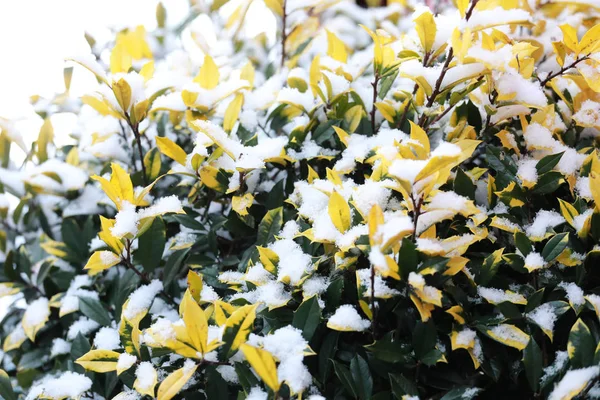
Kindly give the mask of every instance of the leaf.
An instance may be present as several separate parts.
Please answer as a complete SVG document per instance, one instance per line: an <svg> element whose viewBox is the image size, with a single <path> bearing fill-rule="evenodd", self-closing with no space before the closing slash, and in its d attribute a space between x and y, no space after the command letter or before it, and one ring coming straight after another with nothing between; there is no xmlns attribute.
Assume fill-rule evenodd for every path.
<svg viewBox="0 0 600 400"><path fill-rule="evenodd" d="M38 331L42 329L48 321L50 314L50 310L48 302L45 298L41 298L30 303L36 305L33 307L28 307L23 316L22 321L22 325L26 335L33 342L35 342L35 338ZM37 322L34 324L30 324L31 319Z"/></svg>
<svg viewBox="0 0 600 400"><path fill-rule="evenodd" d="M419 321L417 322L412 335L412 341L415 354L418 359L421 359L427 355L435 346L437 337L436 328L432 320L426 323Z"/></svg>
<svg viewBox="0 0 600 400"><path fill-rule="evenodd" d="M198 366L194 364L192 367L186 366L175 371L165 378L161 383L158 389L157 398L159 400L169 400L173 398L189 380L194 374Z"/></svg>
<svg viewBox="0 0 600 400"><path fill-rule="evenodd" d="M158 375L156 370L150 363L151 373L150 371L151 377L144 376L142 382L138 377L134 382L133 387L138 393L152 397L154 397L155 389L158 379ZM151 384L143 386L141 387L142 383L147 384L149 379ZM145 363L149 364L148 362Z"/></svg>
<svg viewBox="0 0 600 400"><path fill-rule="evenodd" d="M525 257L534 250L533 246L531 242L525 233L516 231L514 235L515 246Z"/></svg>
<svg viewBox="0 0 600 400"><path fill-rule="evenodd" d="M564 181L564 177L560 172L556 171L550 171L540 176L537 182L533 188L532 192L536 194L548 194L556 191Z"/></svg>
<svg viewBox="0 0 600 400"><path fill-rule="evenodd" d="M183 166L186 166L187 159L187 155L181 147L171 140L165 137L155 137L156 143L159 150L162 154L170 158L178 163Z"/></svg>
<svg viewBox="0 0 600 400"><path fill-rule="evenodd" d="M430 53L433 47L437 33L437 29L435 21L432 14L426 11L421 14L414 20L415 24L415 30L416 30L425 53Z"/></svg>
<svg viewBox="0 0 600 400"><path fill-rule="evenodd" d="M236 123L244 101L244 94L238 93L229 104L225 112L223 124L223 128L226 132L230 132L232 130Z"/></svg>
<svg viewBox="0 0 600 400"><path fill-rule="evenodd" d="M541 254L545 261L549 262L553 260L559 256L567 246L569 241L569 233L562 233L556 235L551 239L547 242L543 249Z"/></svg>
<svg viewBox="0 0 600 400"><path fill-rule="evenodd" d="M589 185L595 205L596 211L600 211L600 174L592 170L589 175Z"/></svg>
<svg viewBox="0 0 600 400"><path fill-rule="evenodd" d="M213 89L218 85L219 81L219 72L218 68L213 59L210 55L206 54L204 58L203 64L198 75L194 80L194 82L199 83L202 88L207 89Z"/></svg>
<svg viewBox="0 0 600 400"><path fill-rule="evenodd" d="M302 330L302 335L307 341L311 340L321 320L321 309L318 303L318 297L315 295L303 301L294 313L292 324L295 327Z"/></svg>
<svg viewBox="0 0 600 400"><path fill-rule="evenodd" d="M459 387L451 390L446 393L440 400L465 400L472 399L478 393L479 389L472 387Z"/></svg>
<svg viewBox="0 0 600 400"><path fill-rule="evenodd" d="M328 212L331 219L336 229L342 233L344 233L350 228L351 222L351 218L350 207L346 201L338 192L334 191L331 195L329 199L328 208Z"/></svg>
<svg viewBox="0 0 600 400"><path fill-rule="evenodd" d="M245 357L254 370L267 386L269 386L274 392L278 392L280 385L277 374L277 368L275 362L275 360L271 354L265 350L260 349L243 343L240 347Z"/></svg>
<svg viewBox="0 0 600 400"><path fill-rule="evenodd" d="M191 340L191 343L194 348L203 355L207 353L208 345L208 322L205 313L192 297L191 293L187 290L184 296L184 300L181 304L182 312L182 318L185 324L186 330Z"/></svg>
<svg viewBox="0 0 600 400"><path fill-rule="evenodd" d="M543 358L541 350L536 341L532 338L523 352L523 361L524 363L526 376L532 391L537 392L539 388L540 380L542 375L543 363Z"/></svg>
<svg viewBox="0 0 600 400"><path fill-rule="evenodd" d="M252 330L254 321L256 317L256 309L258 305L247 305L237 309L226 321L222 339L224 343L221 350L227 357L231 357L247 339Z"/></svg>
<svg viewBox="0 0 600 400"><path fill-rule="evenodd" d="M596 345L595 341L587 325L579 318L571 328L567 345L567 349L571 365L575 369L588 367L593 364L594 352Z"/></svg>
<svg viewBox="0 0 600 400"><path fill-rule="evenodd" d="M37 143L37 157L40 163L45 162L48 158L48 152L47 150L49 143L52 143L54 136L54 132L52 124L50 118L46 118L43 123L38 136Z"/></svg>
<svg viewBox="0 0 600 400"><path fill-rule="evenodd" d="M389 376L391 386L394 396L399 400L403 400L404 395L414 396L418 396L418 390L415 384L401 374L394 374L390 373Z"/></svg>
<svg viewBox="0 0 600 400"><path fill-rule="evenodd" d="M157 148L153 148L149 151L148 151L144 157L144 164L149 181L153 181L159 176L162 165L160 154L160 152Z"/></svg>
<svg viewBox="0 0 600 400"><path fill-rule="evenodd" d="M120 354L114 351L108 350L91 350L76 360L75 362L83 367L87 370L101 373L113 371L117 370L117 364Z"/></svg>
<svg viewBox="0 0 600 400"><path fill-rule="evenodd" d="M518 350L523 350L527 345L530 339L529 335L524 332L515 326L508 324L501 324L491 329L484 330L488 336L502 344L515 348Z"/></svg>
<svg viewBox="0 0 600 400"><path fill-rule="evenodd" d="M8 375L4 370L0 369L0 397L5 400L17 400L18 396L15 394L11 384L10 379Z"/></svg>
<svg viewBox="0 0 600 400"><path fill-rule="evenodd" d="M151 273L160 265L166 242L166 230L164 221L160 216L153 219L151 226L138 238L138 248L135 253L134 256L135 261L140 263L143 267L144 271Z"/></svg>
<svg viewBox="0 0 600 400"><path fill-rule="evenodd" d="M327 34L327 43L328 41L327 55L334 59L334 60L338 61L342 63L346 63L348 56L345 44L338 38L335 34L328 30L326 30Z"/></svg>
<svg viewBox="0 0 600 400"><path fill-rule="evenodd" d="M373 388L373 382L370 371L369 366L365 360L357 354L356 354L354 358L351 360L350 367L351 374L357 390L358 397L361 399L371 399Z"/></svg>
<svg viewBox="0 0 600 400"><path fill-rule="evenodd" d="M188 248L186 249L178 250L172 253L167 260L164 269L163 283L166 285L170 284L181 271L181 266L187 255L190 249Z"/></svg>
<svg viewBox="0 0 600 400"><path fill-rule="evenodd" d="M561 152L561 153L549 155L544 157L536 164L536 168L538 175L541 175L551 171L558 163L562 157L565 152Z"/></svg>
<svg viewBox="0 0 600 400"><path fill-rule="evenodd" d="M487 285L496 274L498 270L501 261L504 248L494 251L493 253L486 257L481 267L480 272L478 278L478 284L483 286Z"/></svg>
<svg viewBox="0 0 600 400"><path fill-rule="evenodd" d="M257 244L262 246L266 245L273 240L275 236L281 229L283 221L283 207L278 207L278 208L268 211L263 218L260 223L258 228L257 239Z"/></svg>
<svg viewBox="0 0 600 400"><path fill-rule="evenodd" d="M358 389L352 377L350 370L344 365L331 359L332 363L333 362L335 374L342 383L347 392L354 398L358 398Z"/></svg>
<svg viewBox="0 0 600 400"><path fill-rule="evenodd" d="M102 326L110 326L112 321L112 320L108 312L98 300L92 298L86 297L79 297L79 306L80 310L84 315L97 322Z"/></svg>

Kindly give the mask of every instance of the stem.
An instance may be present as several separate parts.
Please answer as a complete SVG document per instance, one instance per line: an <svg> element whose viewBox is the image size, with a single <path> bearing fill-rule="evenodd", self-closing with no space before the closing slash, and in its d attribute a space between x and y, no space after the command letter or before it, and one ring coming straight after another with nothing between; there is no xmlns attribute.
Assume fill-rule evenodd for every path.
<svg viewBox="0 0 600 400"><path fill-rule="evenodd" d="M570 65L562 67L560 70L555 73L549 73L549 74L544 80L540 81L540 84L543 88L550 81L556 77L561 75L581 62L588 59L588 55L578 59L571 63Z"/></svg>
<svg viewBox="0 0 600 400"><path fill-rule="evenodd" d="M144 162L143 151L141 141L141 136L139 132L139 124L133 124L128 114L124 113L126 118L129 126L132 130L134 134L137 145L138 152L142 170L144 184L148 186L148 181L145 167Z"/></svg>
<svg viewBox="0 0 600 400"><path fill-rule="evenodd" d="M376 134L375 123L375 117L376 109L375 104L377 97L378 91L377 89L379 81L380 78L378 73L376 71L374 82L371 83L371 84L373 88L373 99L372 109L370 113L370 114L372 133L374 135Z"/></svg>
<svg viewBox="0 0 600 400"><path fill-rule="evenodd" d="M282 8L283 8L282 20L282 24L281 53L281 58L280 65L282 69L284 66L285 61L286 57L286 47L285 47L287 39L286 24L286 20L287 16L286 11L286 6L287 0L283 0Z"/></svg>
<svg viewBox="0 0 600 400"><path fill-rule="evenodd" d="M410 195L411 200L413 203L413 211L414 215L413 220L413 243L416 243L417 237L417 232L418 220L421 212L421 208L423 201L423 197L419 197L419 201L415 201L413 194Z"/></svg>
<svg viewBox="0 0 600 400"><path fill-rule="evenodd" d="M137 270L131 261L131 240L126 239L126 247L125 245L126 253L126 257L121 257L121 263L127 268L135 273L145 285L151 283L150 279L144 274ZM177 304L173 298L167 293L163 289L159 293L175 307L177 307Z"/></svg>
<svg viewBox="0 0 600 400"><path fill-rule="evenodd" d="M371 265L370 285L371 291L370 302L372 317L372 331L373 339L375 342L377 335L376 317L375 296L375 269L374 265Z"/></svg>

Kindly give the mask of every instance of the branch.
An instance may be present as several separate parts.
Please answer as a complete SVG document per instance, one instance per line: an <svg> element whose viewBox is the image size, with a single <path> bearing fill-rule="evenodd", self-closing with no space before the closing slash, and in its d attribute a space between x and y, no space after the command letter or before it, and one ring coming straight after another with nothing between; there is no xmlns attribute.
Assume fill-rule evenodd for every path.
<svg viewBox="0 0 600 400"><path fill-rule="evenodd" d="M560 70L555 73L550 72L547 77L543 80L540 81L540 86L541 84L542 88L550 81L556 77L561 75L581 62L588 59L590 57L586 55L586 56L583 57L576 60L569 65L567 66L562 67Z"/></svg>
<svg viewBox="0 0 600 400"><path fill-rule="evenodd" d="M377 72L375 72L375 77L374 82L371 83L371 84L373 88L373 99L372 109L370 113L370 114L372 133L374 135L376 134L375 123L375 116L376 110L375 103L377 98L378 92L377 88L378 86L379 80L379 76Z"/></svg>
<svg viewBox="0 0 600 400"><path fill-rule="evenodd" d="M282 46L281 54L281 58L280 67L283 68L284 66L285 61L286 57L286 49L285 47L287 39L286 24L286 20L287 16L286 11L286 6L287 0L283 0L283 6L282 4L283 9L282 20L282 31L281 48Z"/></svg>
<svg viewBox="0 0 600 400"><path fill-rule="evenodd" d="M137 145L138 152L142 170L144 185L148 185L148 181L145 167L144 162L143 151L141 141L141 136L139 130L139 126L137 123L135 124L132 123L128 113L124 113L129 126L132 130L134 134Z"/></svg>

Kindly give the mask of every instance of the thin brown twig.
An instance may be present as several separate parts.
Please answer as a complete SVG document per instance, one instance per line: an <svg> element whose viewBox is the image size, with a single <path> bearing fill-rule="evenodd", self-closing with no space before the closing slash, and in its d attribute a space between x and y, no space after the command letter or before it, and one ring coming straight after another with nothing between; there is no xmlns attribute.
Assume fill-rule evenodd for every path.
<svg viewBox="0 0 600 400"><path fill-rule="evenodd" d="M125 112L125 116L128 124L134 134L137 145L138 152L141 165L142 173L143 177L144 185L148 185L148 181L145 167L144 162L143 150L141 140L141 135L139 131L139 126L137 123L133 124L129 115Z"/></svg>

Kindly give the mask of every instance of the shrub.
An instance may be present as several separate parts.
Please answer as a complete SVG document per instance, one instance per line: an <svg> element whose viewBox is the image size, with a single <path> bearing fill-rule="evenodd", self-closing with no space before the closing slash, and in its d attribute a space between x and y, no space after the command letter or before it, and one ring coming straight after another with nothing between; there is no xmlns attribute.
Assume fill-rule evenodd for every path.
<svg viewBox="0 0 600 400"><path fill-rule="evenodd" d="M0 394L5 399L115 398L256 399L310 398L406 399L529 398L569 399L600 394L600 274L597 267L600 235L600 162L597 151L600 122L600 29L597 4L590 1L531 2L476 0L437 5L438 9L395 2L383 8L360 9L351 2L264 1L281 26L275 40L244 35L244 19L251 2L215 2L196 6L197 21L173 29L166 26L166 11L159 3L155 33L139 27L120 31L106 47L88 37L92 53L72 58L96 76L99 90L76 101L68 96L70 68L66 70L67 92L50 99L32 99L43 124L32 147L25 146L14 121L2 120L2 212L0 294L16 297L2 322L3 349ZM75 112L79 121L70 143L53 135L53 114ZM22 166L8 156L19 145L27 154Z"/></svg>

